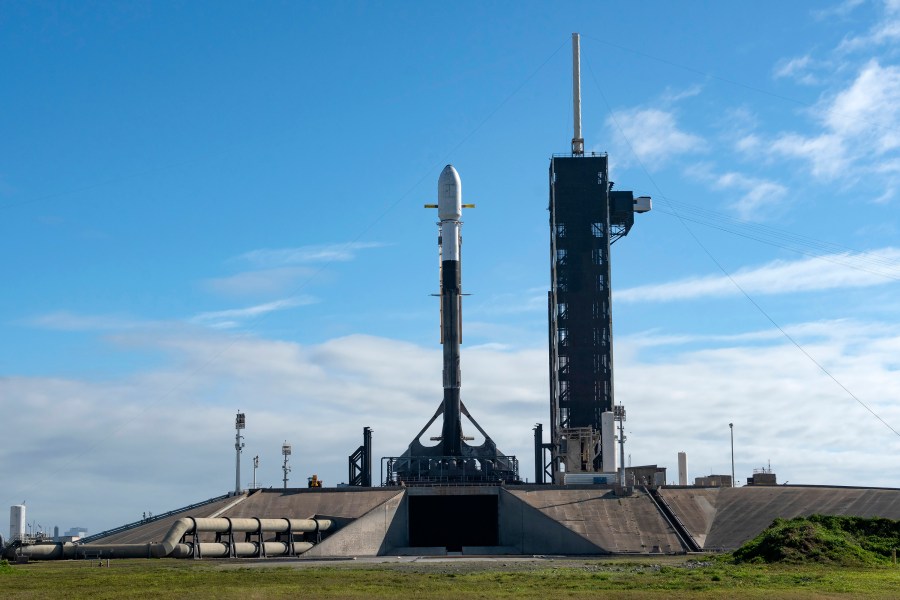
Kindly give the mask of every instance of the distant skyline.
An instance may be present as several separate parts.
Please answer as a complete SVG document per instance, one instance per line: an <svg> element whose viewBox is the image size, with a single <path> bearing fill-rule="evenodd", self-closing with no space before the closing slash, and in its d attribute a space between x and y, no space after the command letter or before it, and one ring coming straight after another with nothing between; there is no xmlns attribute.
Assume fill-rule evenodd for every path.
<svg viewBox="0 0 900 600"><path fill-rule="evenodd" d="M464 201L478 204L464 215L462 399L502 451L519 456L522 478L533 478L532 426L542 422L549 441L546 298L549 285L548 158L571 149L571 32L582 34L583 120L587 151L608 152L615 187L653 197L653 207L612 250L615 398L626 406L627 461L665 466L676 481L678 451L687 451L691 477L731 471L729 424L733 422L737 483L770 462L781 483L900 487L900 210L900 1L840 2L674 4L670 3L356 3L5 3L0 9L0 270L0 498L6 507L26 500L29 521L99 531L223 494L234 487L234 414L247 414L242 482L251 482L253 456L260 455L258 479L264 486L281 486L281 443L293 444L291 486L316 473L328 487L347 480L347 458L361 442L363 426L374 428L375 479L381 457L401 454L441 401L436 225L423 204L435 201L438 173L449 162L460 172Z"/></svg>

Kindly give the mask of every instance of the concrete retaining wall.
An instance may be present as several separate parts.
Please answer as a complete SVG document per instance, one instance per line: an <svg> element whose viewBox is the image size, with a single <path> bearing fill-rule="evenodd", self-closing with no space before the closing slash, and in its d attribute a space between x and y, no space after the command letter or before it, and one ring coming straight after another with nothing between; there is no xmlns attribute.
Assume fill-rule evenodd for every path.
<svg viewBox="0 0 900 600"><path fill-rule="evenodd" d="M700 546L708 550L734 550L757 535L770 525L775 518L790 518L815 514L879 517L900 520L900 489L797 486L747 486L738 488L682 488L662 489L661 493Z"/></svg>

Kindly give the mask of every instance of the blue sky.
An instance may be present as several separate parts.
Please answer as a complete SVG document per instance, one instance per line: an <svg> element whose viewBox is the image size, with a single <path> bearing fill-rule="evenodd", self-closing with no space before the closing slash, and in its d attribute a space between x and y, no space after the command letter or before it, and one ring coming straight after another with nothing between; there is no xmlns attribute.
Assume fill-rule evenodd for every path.
<svg viewBox="0 0 900 600"><path fill-rule="evenodd" d="M568 151L571 137L571 31L582 33L584 135L588 150L609 152L615 186L654 197L654 206L613 249L616 394L629 410L627 452L635 464L664 464L675 478L677 451L687 451L691 476L730 472L728 422L734 422L738 481L770 462L782 482L897 487L900 468L900 360L900 244L900 2L830 3L263 3L4 3L0 11L0 350L0 502L28 502L31 521L96 531L223 493L233 487L233 418L238 408L247 414L244 483L249 482L251 456L260 455L259 482L279 486L281 442L294 444L292 483L317 472L329 486L346 479L346 457L360 444L362 427L373 426L375 458L400 454L441 398L436 228L430 211L439 172L449 162L460 171L466 203L463 256L464 313L463 400L504 452L520 455L523 475L531 478L531 426L548 422L546 312L549 265L547 166L550 155Z"/></svg>

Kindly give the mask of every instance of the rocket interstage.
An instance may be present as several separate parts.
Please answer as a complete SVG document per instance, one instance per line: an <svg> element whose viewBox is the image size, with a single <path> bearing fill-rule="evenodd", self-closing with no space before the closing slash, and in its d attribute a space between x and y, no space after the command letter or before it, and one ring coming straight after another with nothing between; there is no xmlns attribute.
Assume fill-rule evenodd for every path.
<svg viewBox="0 0 900 600"><path fill-rule="evenodd" d="M436 208L438 212L440 272L440 342L443 348L443 400L435 413L413 440L403 456L382 458L387 469L386 484L431 485L447 482L492 484L519 481L517 458L500 453L492 439L473 418L460 398L461 377L460 360L460 347L462 336L461 297L461 214L463 208L473 208L475 204L463 204L461 182L458 172L452 165L447 165L438 177L437 204L426 204L425 208ZM478 447L467 444L463 435L462 422L464 416L485 439ZM440 417L444 418L440 437L430 439L440 443L434 446L425 446L421 440L426 431Z"/></svg>

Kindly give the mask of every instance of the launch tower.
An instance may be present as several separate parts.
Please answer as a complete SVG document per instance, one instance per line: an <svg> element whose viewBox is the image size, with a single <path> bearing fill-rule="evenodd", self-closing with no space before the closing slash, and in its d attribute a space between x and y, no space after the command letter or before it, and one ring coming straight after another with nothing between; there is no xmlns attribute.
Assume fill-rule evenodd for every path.
<svg viewBox="0 0 900 600"><path fill-rule="evenodd" d="M551 419L551 475L558 484L563 472L612 472L616 470L614 451L610 440L601 441L602 435L613 436L614 415L602 416L614 411L610 245L628 233L634 222L634 213L650 211L650 197L635 197L631 191L612 191L613 184L608 177L608 159L606 153L585 155L581 132L580 47L578 34L573 34L574 135L571 154L551 157L549 173L551 288L548 295Z"/></svg>

